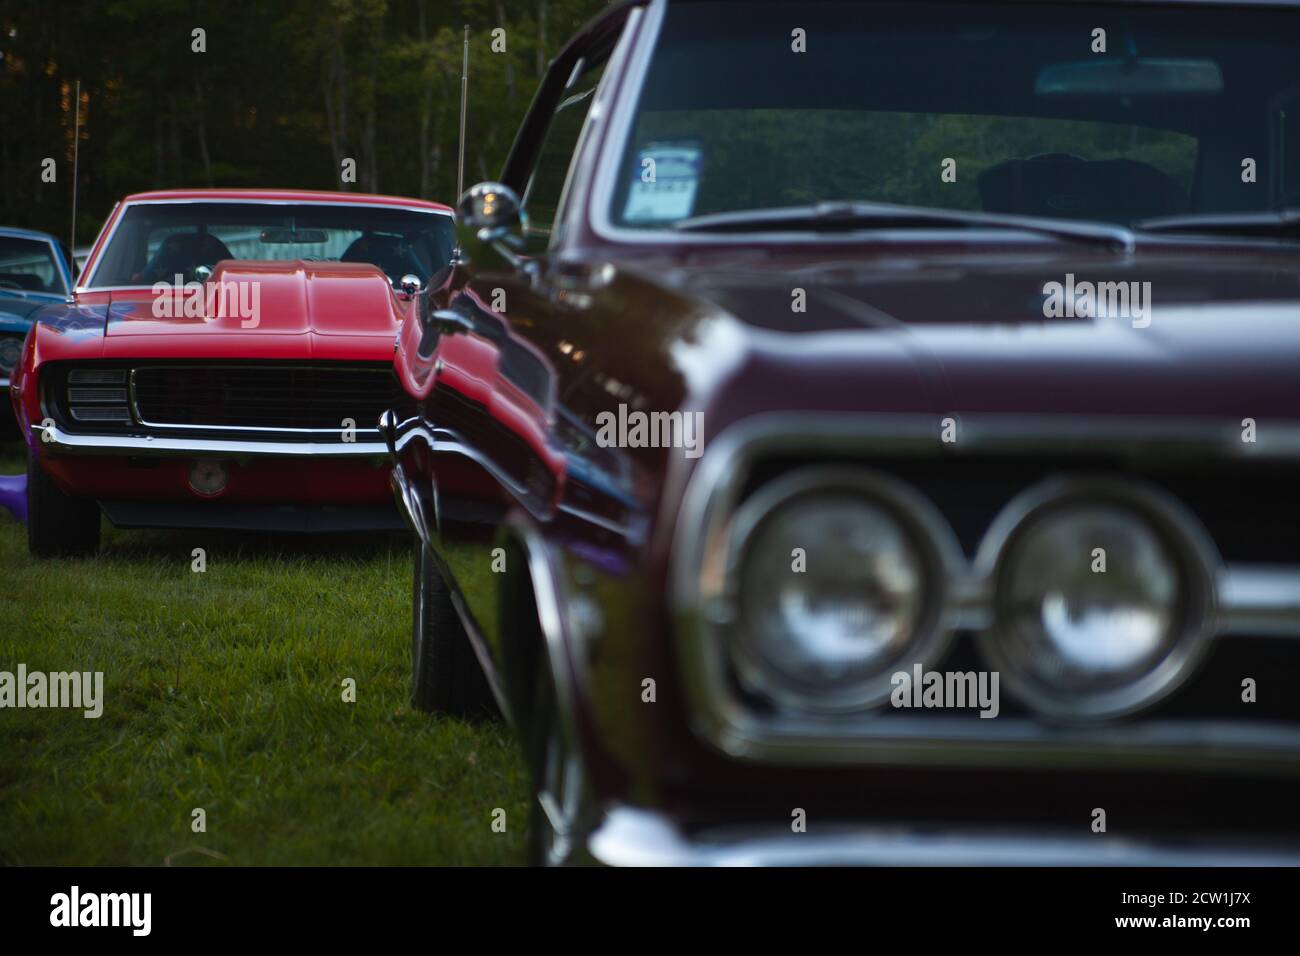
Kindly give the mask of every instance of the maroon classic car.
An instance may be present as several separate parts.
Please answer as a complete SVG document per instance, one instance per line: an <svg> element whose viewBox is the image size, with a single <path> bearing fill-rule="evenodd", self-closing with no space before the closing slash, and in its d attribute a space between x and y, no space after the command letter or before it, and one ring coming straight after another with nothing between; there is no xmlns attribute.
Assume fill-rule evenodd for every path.
<svg viewBox="0 0 1300 956"><path fill-rule="evenodd" d="M399 500L423 542L415 568L414 700L423 709L465 715L500 710L516 724L535 782L531 845L536 861L1150 864L1299 862L1296 807L1300 791L1300 56L1300 10L1289 4L726 2L623 2L591 23L551 65L499 181L473 187L457 211L461 255L402 328L395 361L405 396L381 421Z"/></svg>
<svg viewBox="0 0 1300 956"><path fill-rule="evenodd" d="M301 191L191 190L129 195L109 216L72 297L37 313L11 384L14 411L28 443L28 528L30 549L39 556L95 551L102 512L119 527L187 527L312 531L402 528L388 489L387 456L375 430L378 416L394 402L393 343L416 290L449 263L453 239L450 209L431 202L383 196Z"/></svg>

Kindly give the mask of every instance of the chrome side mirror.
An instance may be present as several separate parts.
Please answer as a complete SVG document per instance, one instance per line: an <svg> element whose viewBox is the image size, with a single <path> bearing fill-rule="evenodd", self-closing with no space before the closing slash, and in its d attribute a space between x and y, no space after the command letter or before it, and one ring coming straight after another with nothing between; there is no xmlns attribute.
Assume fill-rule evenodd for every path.
<svg viewBox="0 0 1300 956"><path fill-rule="evenodd" d="M510 187L498 182L483 182L472 187L459 200L456 213L459 224L471 230L479 242L490 244L513 266L527 272L535 270L535 266L529 258L519 255L524 243L523 227L524 215L519 197Z"/></svg>
<svg viewBox="0 0 1300 956"><path fill-rule="evenodd" d="M398 286L399 297L409 300L420 294L422 283L418 276L409 273L401 277Z"/></svg>
<svg viewBox="0 0 1300 956"><path fill-rule="evenodd" d="M518 195L506 185L496 182L483 182L474 186L460 198L457 208L457 215L460 222L475 230L481 242L495 242L504 238L512 228L521 225L521 205Z"/></svg>

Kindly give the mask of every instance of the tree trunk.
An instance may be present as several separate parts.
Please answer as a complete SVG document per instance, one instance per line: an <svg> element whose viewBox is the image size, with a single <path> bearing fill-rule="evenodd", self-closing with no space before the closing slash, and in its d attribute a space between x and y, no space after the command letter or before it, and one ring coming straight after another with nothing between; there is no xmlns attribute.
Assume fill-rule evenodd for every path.
<svg viewBox="0 0 1300 956"><path fill-rule="evenodd" d="M516 98L516 88L515 75L510 45L513 41L508 38L505 56L505 78L508 102L514 102ZM497 22L504 27L506 19L504 4L499 0L496 4ZM507 29L507 38L510 33Z"/></svg>
<svg viewBox="0 0 1300 956"><path fill-rule="evenodd" d="M538 37L536 63L536 74L539 79L543 77L549 60L547 30L548 8L548 0L538 0Z"/></svg>

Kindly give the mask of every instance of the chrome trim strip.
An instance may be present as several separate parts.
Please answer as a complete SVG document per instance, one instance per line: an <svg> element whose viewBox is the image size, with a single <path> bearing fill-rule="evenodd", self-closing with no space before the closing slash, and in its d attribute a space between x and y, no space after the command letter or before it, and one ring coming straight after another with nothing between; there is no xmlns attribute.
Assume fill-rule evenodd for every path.
<svg viewBox="0 0 1300 956"><path fill-rule="evenodd" d="M492 460L472 445L465 443L455 431L435 426L431 431L420 418L410 418L393 425L394 435L391 447L385 442L380 444L394 461L408 443L418 437L426 443L432 452L456 454L469 459L484 469L503 487L510 491L529 511L543 517L549 517L552 510L546 501L539 508L537 497L507 474Z"/></svg>
<svg viewBox="0 0 1300 956"><path fill-rule="evenodd" d="M591 229L599 237L608 241L620 241L617 231L607 219L616 188L616 178L621 167L622 155L630 133L637 106L641 100L652 54L656 48L667 5L667 0L651 0L638 27L635 47L628 56L626 70L618 91L618 96L609 113L608 126L595 163L596 181L588 191L586 212ZM695 242L699 237L683 234L685 242Z"/></svg>
<svg viewBox="0 0 1300 956"><path fill-rule="evenodd" d="M1222 571L1218 587L1220 604L1220 634L1252 634L1281 637L1300 637L1300 568L1246 565L1232 565Z"/></svg>
<svg viewBox="0 0 1300 956"><path fill-rule="evenodd" d="M424 546L431 545L429 531L424 521L422 505L411 484L398 464L394 462L390 480L399 512Z"/></svg>
<svg viewBox="0 0 1300 956"><path fill-rule="evenodd" d="M717 435L692 474L677 515L664 515L658 532L671 538L670 593L682 676L692 724L702 739L737 759L786 763L1029 765L1257 767L1300 773L1300 736L1292 726L1248 721L1163 720L1064 728L1006 714L992 721L934 714L919 717L891 710L834 717L806 714L757 715L734 695L724 668L722 650L706 617L698 579L708 544L730 518L753 460L779 453L819 456L846 455L867 459L953 456L990 451L1038 455L1049 449L1067 456L1120 450L1135 457L1167 459L1181 453L1192 461L1239 454L1217 423L1159 422L1159 433L1150 431L1155 422L1057 418L1034 429L1018 418L979 415L963 419L957 447L941 444L939 416L772 414L745 419ZM1300 567L1269 569L1247 566L1220 569L1222 621L1218 637L1249 633L1254 622L1266 621L1269 635L1300 639ZM1293 458L1300 446L1300 425L1279 426L1262 450L1265 457ZM989 593L976 568L967 588L965 628L978 623Z"/></svg>
<svg viewBox="0 0 1300 956"><path fill-rule="evenodd" d="M55 454L82 455L154 456L251 457L387 458L387 449L383 442L299 442L198 439L129 435L82 434L67 432L55 424L47 432L39 423L31 426L32 437L42 449Z"/></svg>
<svg viewBox="0 0 1300 956"><path fill-rule="evenodd" d="M139 425L154 429L174 431L207 431L234 434L262 434L296 436L335 436L333 440L342 442L338 437L345 429L341 428L319 429L256 426L236 426L171 424L154 422L139 418L136 410L133 405L131 409ZM353 433L358 436L379 436L376 428L354 428Z"/></svg>
<svg viewBox="0 0 1300 956"><path fill-rule="evenodd" d="M635 532L631 527L605 518L590 511L567 504L561 501L558 507L559 511L581 521L626 538L634 536Z"/></svg>
<svg viewBox="0 0 1300 956"><path fill-rule="evenodd" d="M578 159L569 165L556 207L555 224L547 249L552 250L559 245L560 238L569 232L572 216L570 201L574 180L578 172L579 160L586 155L593 136L598 134L611 105L610 87L612 78L624 76L624 65L628 58L645 10L637 6L629 11L621 29L621 33L605 64L603 75L598 83L578 140L572 155ZM527 187L523 193L526 199Z"/></svg>
<svg viewBox="0 0 1300 956"><path fill-rule="evenodd" d="M1300 847L1215 843L1178 843L1095 835L1077 836L1042 830L937 830L845 823L827 823L815 833L791 834L788 827L756 826L713 829L687 835L666 814L623 805L610 808L584 842L588 862L613 866L776 866L829 865L892 866L1063 866L1077 867L1290 866L1300 865Z"/></svg>
<svg viewBox="0 0 1300 956"><path fill-rule="evenodd" d="M153 285L129 286L110 286L96 287L90 284L99 268L103 252L107 250L129 208L139 205L172 205L195 204L327 206L346 208L361 206L365 207L391 209L452 217L455 213L449 210L376 202L359 199L355 201L335 200L252 199L220 198L188 199L177 198L135 200L124 205L118 204L114 206L114 214L120 212L113 221L113 228L101 241L97 238L94 248L98 248L101 253L93 263L88 261L82 271L87 283L78 282L73 294L141 289L149 290ZM95 271L86 275L88 268L93 265Z"/></svg>

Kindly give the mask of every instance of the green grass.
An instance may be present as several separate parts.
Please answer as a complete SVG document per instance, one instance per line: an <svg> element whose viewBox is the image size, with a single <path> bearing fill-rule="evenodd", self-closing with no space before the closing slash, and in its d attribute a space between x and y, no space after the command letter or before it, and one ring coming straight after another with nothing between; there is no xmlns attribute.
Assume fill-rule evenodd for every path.
<svg viewBox="0 0 1300 956"><path fill-rule="evenodd" d="M525 771L509 727L500 723L470 724L424 715L409 708L410 543L402 537L304 538L185 532L116 532L106 525L103 551L96 559L35 561L27 555L24 528L0 509L0 670L103 671L104 715L92 720L73 710L0 709L0 864L63 864L498 864L523 862L528 795ZM22 471L21 449L0 445L0 474ZM192 548L206 549L207 572L191 571ZM191 832L191 810L206 810L207 832ZM356 703L342 701L342 681L356 680ZM504 834L491 828L496 808L506 810Z"/></svg>

